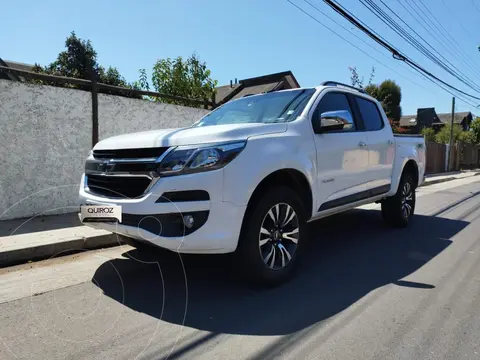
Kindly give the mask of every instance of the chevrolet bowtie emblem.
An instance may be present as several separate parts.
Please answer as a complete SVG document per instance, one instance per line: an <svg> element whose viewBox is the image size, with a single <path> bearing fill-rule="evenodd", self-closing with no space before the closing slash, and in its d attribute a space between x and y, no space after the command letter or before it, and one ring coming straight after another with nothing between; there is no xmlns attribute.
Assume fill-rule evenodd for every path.
<svg viewBox="0 0 480 360"><path fill-rule="evenodd" d="M98 168L97 166L98 171L104 172L107 173L113 171L115 164L114 163L110 163L110 161L105 161L103 162L98 164Z"/></svg>

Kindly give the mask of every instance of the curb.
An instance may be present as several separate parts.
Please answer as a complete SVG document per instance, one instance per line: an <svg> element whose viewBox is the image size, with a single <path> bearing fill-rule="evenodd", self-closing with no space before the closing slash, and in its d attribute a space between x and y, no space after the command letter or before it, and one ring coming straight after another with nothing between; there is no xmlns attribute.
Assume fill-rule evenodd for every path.
<svg viewBox="0 0 480 360"><path fill-rule="evenodd" d="M469 176L465 177L459 177L453 176L435 180L427 181L426 181L419 187L427 186L440 183L454 180L467 178L480 175L480 171L476 171L476 172ZM448 175L448 173L444 174L444 175ZM442 175L438 175L441 176L443 176Z"/></svg>
<svg viewBox="0 0 480 360"><path fill-rule="evenodd" d="M444 182L455 180L458 178L456 177L450 177L441 179L434 180L430 180L432 181L425 182L419 186L422 187L427 186Z"/></svg>
<svg viewBox="0 0 480 360"><path fill-rule="evenodd" d="M112 247L120 244L118 238L115 234L107 234L88 237L80 237L80 236L67 239L63 239L59 242L42 245L33 246L0 252L0 268L35 261L48 259L53 257L62 256L86 250L91 250Z"/></svg>

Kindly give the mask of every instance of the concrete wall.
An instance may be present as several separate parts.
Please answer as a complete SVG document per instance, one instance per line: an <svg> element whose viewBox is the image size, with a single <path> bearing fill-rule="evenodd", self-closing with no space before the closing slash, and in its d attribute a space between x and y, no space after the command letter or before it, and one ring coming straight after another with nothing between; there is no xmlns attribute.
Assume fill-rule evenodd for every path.
<svg viewBox="0 0 480 360"><path fill-rule="evenodd" d="M83 171L85 158L91 148L91 96L90 92L48 86L32 85L5 80L0 81L0 220L34 216L42 213L51 214L78 211L77 195L80 178ZM119 134L152 129L188 126L204 114L207 110L197 109L100 94L99 99L99 135L100 139Z"/></svg>
<svg viewBox="0 0 480 360"><path fill-rule="evenodd" d="M30 216L50 210L57 212L72 210L66 207L75 205L75 197L84 160L91 147L91 95L86 92L47 86L31 85L5 80L0 81L0 220Z"/></svg>
<svg viewBox="0 0 480 360"><path fill-rule="evenodd" d="M209 111L206 110L167 104L104 94L99 94L99 139L104 139L111 136L141 131L168 128L176 128L189 126Z"/></svg>

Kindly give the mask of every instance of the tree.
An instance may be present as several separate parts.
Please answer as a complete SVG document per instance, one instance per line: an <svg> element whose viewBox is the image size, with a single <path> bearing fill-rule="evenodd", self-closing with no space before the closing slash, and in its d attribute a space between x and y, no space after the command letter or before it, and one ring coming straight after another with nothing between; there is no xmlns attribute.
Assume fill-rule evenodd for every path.
<svg viewBox="0 0 480 360"><path fill-rule="evenodd" d="M421 134L424 136L425 140L425 141L434 142L435 142L435 135L436 137L435 131L433 128L429 127L425 127L421 130Z"/></svg>
<svg viewBox="0 0 480 360"><path fill-rule="evenodd" d="M45 67L35 64L33 71L46 74L69 77L88 80L94 78L100 83L128 88L132 89L138 87L134 84L128 84L115 67L108 67L107 70L97 62L97 54L92 45L90 40L83 40L77 37L73 31L65 42L66 50L59 53L56 60ZM42 82L55 86L65 86L87 90L88 88L72 84L62 85L52 82ZM100 88L99 92L128 96L132 96L130 92L114 91L104 91Z"/></svg>
<svg viewBox="0 0 480 360"><path fill-rule="evenodd" d="M192 99L206 100L211 101L214 95L217 81L211 79L211 72L207 67L205 63L201 61L197 55L194 54L185 60L180 56L174 59L169 58L158 60L153 67L152 78L152 85L155 90L160 93ZM154 99L167 103L177 104L189 106L201 106L187 101L174 100L163 98ZM146 73L143 68L140 72L140 84L143 88L148 90L150 87L146 78Z"/></svg>
<svg viewBox="0 0 480 360"><path fill-rule="evenodd" d="M400 104L402 96L401 95L401 88L392 80L385 80L379 85L371 84L366 87L365 90L368 94L377 99L381 103L384 110L388 118L396 122L400 120L402 112Z"/></svg>
<svg viewBox="0 0 480 360"><path fill-rule="evenodd" d="M372 84L370 84L364 88L365 92L376 99L378 99L379 95L378 92L379 88L378 85Z"/></svg>
<svg viewBox="0 0 480 360"><path fill-rule="evenodd" d="M386 80L381 83L376 91L376 99L381 102L387 116L395 121L399 121L401 117L402 113L401 107L400 105L402 97L401 94L401 88L392 80Z"/></svg>
<svg viewBox="0 0 480 360"><path fill-rule="evenodd" d="M384 81L378 85L372 83L375 75L375 68L373 68L367 86L363 87L364 78L360 77L355 66L348 67L351 73L350 81L352 85L364 90L371 96L377 99L381 104L388 118L392 120L394 123L399 121L402 113L400 104L401 102L401 88L397 85L395 81L389 79Z"/></svg>
<svg viewBox="0 0 480 360"><path fill-rule="evenodd" d="M364 77L360 77L357 70L356 66L350 66L349 69L351 73L350 81L351 79L351 85L360 89L364 89ZM374 68L373 66L370 74L368 83L367 87L371 85L373 80L375 76L375 66Z"/></svg>
<svg viewBox="0 0 480 360"><path fill-rule="evenodd" d="M389 122L393 133L402 134L406 134L410 133L411 129L399 126L398 124L399 123L392 120L393 119L388 119Z"/></svg>
<svg viewBox="0 0 480 360"><path fill-rule="evenodd" d="M98 72L99 82L110 85L125 87L128 87L129 85L123 77L122 77L117 69L113 67L109 67L105 72L105 69L101 66L99 66L97 70Z"/></svg>
<svg viewBox="0 0 480 360"><path fill-rule="evenodd" d="M435 139L437 143L448 144L449 144L450 138L450 131L451 125L449 124L445 124L437 134L436 133ZM460 125L456 124L454 124L453 131L453 140L454 142L458 141L459 137L462 132L462 129Z"/></svg>
<svg viewBox="0 0 480 360"><path fill-rule="evenodd" d="M476 138L475 134L471 131L462 131L459 136L458 139L458 141L471 144L475 144L476 142Z"/></svg>
<svg viewBox="0 0 480 360"><path fill-rule="evenodd" d="M476 138L475 132L471 130L469 131L463 131L461 126L457 124L454 124L453 131L453 143L458 142L469 143L473 144L477 143ZM434 141L438 143L446 144L450 144L450 132L451 126L449 123L444 125L438 133L434 137ZM431 141L431 135L434 134L433 129L429 128L424 128L421 133L425 135L426 140Z"/></svg>
<svg viewBox="0 0 480 360"><path fill-rule="evenodd" d="M36 64L35 69L36 71L54 75L70 77L74 78L87 79L91 79L91 69L99 70L96 58L97 54L93 48L90 40L85 41L76 36L75 32L72 32L65 42L66 50L59 53L56 60L43 68Z"/></svg>
<svg viewBox="0 0 480 360"><path fill-rule="evenodd" d="M470 126L472 132L474 137L474 143L479 144L480 142L480 117L476 117L472 122Z"/></svg>

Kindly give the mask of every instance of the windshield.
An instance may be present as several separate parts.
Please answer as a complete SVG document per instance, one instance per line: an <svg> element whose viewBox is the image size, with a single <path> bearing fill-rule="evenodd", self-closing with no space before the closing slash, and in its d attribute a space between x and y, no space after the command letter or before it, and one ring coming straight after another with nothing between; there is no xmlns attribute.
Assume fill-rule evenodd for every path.
<svg viewBox="0 0 480 360"><path fill-rule="evenodd" d="M256 96L249 96L233 101L229 102L210 113L193 125L194 127L229 124L254 123L275 123L293 121L299 116L314 93L316 89L302 89L298 90L285 91L268 93Z"/></svg>

